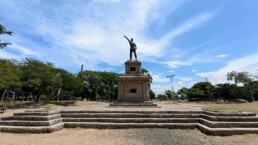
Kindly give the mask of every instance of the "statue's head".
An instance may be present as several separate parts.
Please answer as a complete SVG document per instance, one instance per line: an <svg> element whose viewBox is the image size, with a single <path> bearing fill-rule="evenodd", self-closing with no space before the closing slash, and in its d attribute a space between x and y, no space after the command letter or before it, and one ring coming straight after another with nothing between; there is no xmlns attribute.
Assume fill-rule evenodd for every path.
<svg viewBox="0 0 258 145"><path fill-rule="evenodd" d="M131 38L131 42L133 42L133 38Z"/></svg>

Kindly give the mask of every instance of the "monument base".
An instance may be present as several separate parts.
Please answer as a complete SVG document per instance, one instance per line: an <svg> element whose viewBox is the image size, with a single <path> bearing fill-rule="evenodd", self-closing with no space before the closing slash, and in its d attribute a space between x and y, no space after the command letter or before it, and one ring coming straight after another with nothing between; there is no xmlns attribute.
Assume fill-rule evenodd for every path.
<svg viewBox="0 0 258 145"><path fill-rule="evenodd" d="M153 102L149 100L149 95L150 83L151 79L149 74L147 73L143 73L141 67L141 62L137 60L129 60L125 62L125 74L118 77L118 96L117 101L110 104L109 106L122 106L143 107L157 107L157 104L153 104Z"/></svg>
<svg viewBox="0 0 258 145"><path fill-rule="evenodd" d="M118 101L116 102L110 103L109 106L118 107L124 107L122 106L127 107L160 107L156 105L158 104L155 104L151 101L136 102L135 101L127 102L122 101Z"/></svg>

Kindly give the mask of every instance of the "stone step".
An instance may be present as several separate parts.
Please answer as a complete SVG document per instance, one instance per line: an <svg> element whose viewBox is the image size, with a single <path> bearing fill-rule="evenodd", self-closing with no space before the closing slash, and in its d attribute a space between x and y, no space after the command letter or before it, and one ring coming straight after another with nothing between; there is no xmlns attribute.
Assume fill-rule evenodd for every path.
<svg viewBox="0 0 258 145"><path fill-rule="evenodd" d="M13 116L47 116L51 115L58 114L61 112L57 110L51 111L42 111L38 110L37 112L37 110L33 111L27 110L28 111L15 113L14 112Z"/></svg>
<svg viewBox="0 0 258 145"><path fill-rule="evenodd" d="M207 111L202 112L207 115L216 116L256 116L256 113L250 112L219 112Z"/></svg>
<svg viewBox="0 0 258 145"><path fill-rule="evenodd" d="M63 122L101 122L118 123L197 123L199 122L199 118L65 118L64 117Z"/></svg>
<svg viewBox="0 0 258 145"><path fill-rule="evenodd" d="M214 116L206 115L202 115L201 117L207 120L214 121L222 121L220 122L224 121L237 122L251 122L258 121L258 117L254 116Z"/></svg>
<svg viewBox="0 0 258 145"><path fill-rule="evenodd" d="M193 114L204 114L212 116L247 116L256 116L256 113L250 112L222 112L204 111L142 111L136 110L132 111L108 110L98 110L100 111L92 110L63 110L59 112L62 113L145 113L143 114L148 113L170 114L170 113L175 114L182 114L186 113Z"/></svg>
<svg viewBox="0 0 258 145"><path fill-rule="evenodd" d="M199 130L205 134L209 135L220 136L238 135L245 134L258 134L258 128L211 128L202 124L198 124L197 126L198 130Z"/></svg>
<svg viewBox="0 0 258 145"><path fill-rule="evenodd" d="M88 123L82 122L64 122L64 127L67 128L78 128L76 127L85 128L90 128L107 129L120 129L137 128L161 128L178 129L193 129L197 127L198 123L109 123L91 122L86 122Z"/></svg>
<svg viewBox="0 0 258 145"><path fill-rule="evenodd" d="M154 113L150 114L132 113L95 113L97 114L91 113L63 113L60 115L64 118L200 118L201 116L201 114L164 114Z"/></svg>
<svg viewBox="0 0 258 145"><path fill-rule="evenodd" d="M51 112L56 111L61 112L59 110L55 109L48 109L44 108L41 108L37 109L28 109L23 112Z"/></svg>
<svg viewBox="0 0 258 145"><path fill-rule="evenodd" d="M151 107L160 108L160 106L158 106L158 105L151 102L152 103L147 103L146 101L146 103L141 101L139 102L138 100L134 102L125 102L127 103L123 102L114 102L109 104L110 107Z"/></svg>
<svg viewBox="0 0 258 145"><path fill-rule="evenodd" d="M61 123L63 119L62 118L58 118L56 119L55 119L47 121L28 121L14 120L0 121L0 125L11 126L49 126L59 123Z"/></svg>
<svg viewBox="0 0 258 145"><path fill-rule="evenodd" d="M199 122L202 124L211 128L258 128L258 122L215 122L204 119L199 119Z"/></svg>
<svg viewBox="0 0 258 145"><path fill-rule="evenodd" d="M60 129L64 128L64 123L60 123L53 125L49 126L33 127L15 126L0 126L0 132L18 133L50 133L54 131L60 130Z"/></svg>
<svg viewBox="0 0 258 145"><path fill-rule="evenodd" d="M66 113L124 113L122 114L130 113L134 113L149 114L156 113L161 114L165 113L163 114L185 114L183 113L192 114L203 114L204 111L139 111L141 110L128 111L112 110L98 110L100 111L92 110L64 110L60 111L61 114Z"/></svg>
<svg viewBox="0 0 258 145"><path fill-rule="evenodd" d="M61 114L53 114L55 115L43 116L14 116L4 117L0 119L2 120L20 120L35 121L46 121L56 119L61 117Z"/></svg>

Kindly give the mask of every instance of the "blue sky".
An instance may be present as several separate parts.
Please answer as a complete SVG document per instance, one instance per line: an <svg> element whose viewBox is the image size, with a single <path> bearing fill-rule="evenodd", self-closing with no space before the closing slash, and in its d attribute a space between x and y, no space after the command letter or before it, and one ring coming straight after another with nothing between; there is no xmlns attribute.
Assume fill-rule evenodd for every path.
<svg viewBox="0 0 258 145"><path fill-rule="evenodd" d="M172 75L176 75L173 80L175 91L182 87L190 87L197 82L204 81L206 77L213 84L222 83L226 82L226 73L232 71L248 71L253 75L257 75L258 65L258 0L252 0L142 0L73 0L0 0L0 23L4 25L8 29L14 32L14 36L1 36L1 40L7 41L13 44L4 49L0 50L0 58L4 58L21 60L27 57L31 58L35 58L45 62L52 62L57 67L63 68L76 74L80 69L81 64L84 64L86 70L113 71L119 73L124 73L124 62L129 59L129 46L127 41L118 31L125 33L129 38L133 37L138 47L137 52L139 60L142 62L142 66L150 72L153 78L152 88L156 93L160 93L167 89L171 89L170 80L165 76Z"/></svg>

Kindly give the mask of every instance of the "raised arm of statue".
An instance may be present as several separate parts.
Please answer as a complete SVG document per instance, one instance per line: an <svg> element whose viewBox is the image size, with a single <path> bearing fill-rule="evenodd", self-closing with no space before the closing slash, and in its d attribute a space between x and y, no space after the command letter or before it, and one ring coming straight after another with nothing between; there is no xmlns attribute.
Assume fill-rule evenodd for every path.
<svg viewBox="0 0 258 145"><path fill-rule="evenodd" d="M123 36L129 41L130 42L129 38L127 36Z"/></svg>
<svg viewBox="0 0 258 145"><path fill-rule="evenodd" d="M131 38L131 40L126 36L124 34L124 37L128 40L130 47L130 60L132 60L132 54L133 52L136 60L137 60L137 56L136 51L137 47L135 43L133 42L133 38ZM122 33L121 32L121 34L122 34Z"/></svg>

